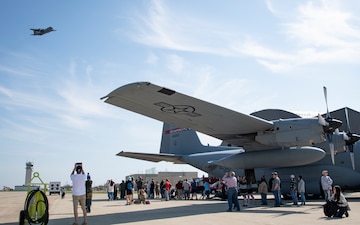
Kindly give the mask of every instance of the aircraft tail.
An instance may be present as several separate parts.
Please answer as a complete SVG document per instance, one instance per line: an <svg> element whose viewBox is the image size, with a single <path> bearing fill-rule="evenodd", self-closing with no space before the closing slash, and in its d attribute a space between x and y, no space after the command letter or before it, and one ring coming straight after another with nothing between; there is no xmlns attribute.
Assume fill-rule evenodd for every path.
<svg viewBox="0 0 360 225"><path fill-rule="evenodd" d="M195 131L188 128L181 128L165 123L164 124L162 134L162 138L161 142L160 153L172 154L179 155L187 155L197 153L204 152L209 150L208 146L202 145Z"/></svg>

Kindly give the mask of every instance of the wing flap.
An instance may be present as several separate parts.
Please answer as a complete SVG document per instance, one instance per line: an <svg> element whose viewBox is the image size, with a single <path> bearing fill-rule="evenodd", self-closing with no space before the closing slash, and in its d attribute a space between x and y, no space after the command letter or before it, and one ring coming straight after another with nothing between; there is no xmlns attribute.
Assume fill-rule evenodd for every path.
<svg viewBox="0 0 360 225"><path fill-rule="evenodd" d="M152 162L158 162L163 161L172 162L176 164L187 164L181 160L181 156L177 156L169 154L157 154L143 153L129 152L125 152L123 151L117 154L117 156L119 156L131 158L135 159L144 160Z"/></svg>
<svg viewBox="0 0 360 225"><path fill-rule="evenodd" d="M105 102L161 121L181 127L190 128L217 138L223 140L229 139L263 130L271 129L273 126L272 122L253 116L244 114L198 99L146 82L139 82L123 86L115 90L102 99L106 98Z"/></svg>

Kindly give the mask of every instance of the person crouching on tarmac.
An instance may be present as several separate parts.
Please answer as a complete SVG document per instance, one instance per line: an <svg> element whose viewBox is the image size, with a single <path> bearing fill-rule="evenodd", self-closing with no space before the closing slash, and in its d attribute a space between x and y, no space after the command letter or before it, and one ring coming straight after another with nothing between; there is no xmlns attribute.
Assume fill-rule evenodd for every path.
<svg viewBox="0 0 360 225"><path fill-rule="evenodd" d="M338 208L334 217L342 218L343 214L344 216L344 213L347 218L349 216L348 211L349 206L347 201L341 190L341 187L337 185L335 185L333 189L333 194L330 199L332 201L336 202L338 207Z"/></svg>

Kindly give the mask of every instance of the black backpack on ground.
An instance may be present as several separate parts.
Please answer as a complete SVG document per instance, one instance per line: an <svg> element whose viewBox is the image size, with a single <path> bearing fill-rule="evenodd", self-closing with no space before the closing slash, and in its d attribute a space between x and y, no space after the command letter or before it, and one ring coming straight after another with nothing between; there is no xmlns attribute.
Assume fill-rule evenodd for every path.
<svg viewBox="0 0 360 225"><path fill-rule="evenodd" d="M325 216L330 217L335 216L336 213L338 209L337 203L333 201L327 201L327 203L323 205L323 208Z"/></svg>

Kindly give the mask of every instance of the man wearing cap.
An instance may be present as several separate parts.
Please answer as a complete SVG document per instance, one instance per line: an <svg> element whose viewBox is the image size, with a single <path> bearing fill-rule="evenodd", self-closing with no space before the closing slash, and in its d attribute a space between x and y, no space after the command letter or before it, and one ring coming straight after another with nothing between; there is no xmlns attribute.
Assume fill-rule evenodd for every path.
<svg viewBox="0 0 360 225"><path fill-rule="evenodd" d="M280 184L281 182L277 172L273 172L272 175L273 179L272 186L272 191L274 196L275 204L274 206L276 207L280 207L281 203L281 195Z"/></svg>
<svg viewBox="0 0 360 225"><path fill-rule="evenodd" d="M92 192L93 194L92 187L92 182L91 177L89 173L87 173L87 180L85 181L86 193L86 209L87 213L90 213L91 212L92 198Z"/></svg>
<svg viewBox="0 0 360 225"><path fill-rule="evenodd" d="M298 203L297 188L297 184L295 179L295 175L291 175L290 178L290 192L292 197L293 203L293 205L297 205L298 207Z"/></svg>
<svg viewBox="0 0 360 225"><path fill-rule="evenodd" d="M238 194L237 179L235 176L235 172L232 171L230 172L225 173L224 177L222 178L225 183L227 186L228 208L227 212L231 212L233 204L235 204L235 207L237 211L240 211L240 206L238 200Z"/></svg>
<svg viewBox="0 0 360 225"><path fill-rule="evenodd" d="M333 193L332 192L332 186L333 182L332 178L328 175L328 171L327 170L323 170L322 172L321 183L324 194L325 200L326 203L328 201L329 197L331 197Z"/></svg>
<svg viewBox="0 0 360 225"><path fill-rule="evenodd" d="M87 223L87 214L85 206L86 192L85 182L86 180L86 175L82 167L82 164L76 163L72 172L70 176L73 184L72 188L73 208L75 221L72 225L78 225L78 205L79 203L83 212L84 221L81 225L86 225Z"/></svg>

